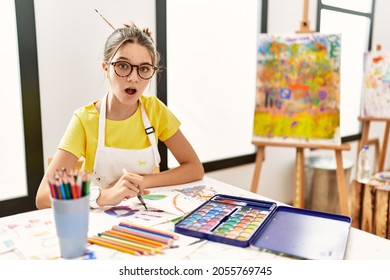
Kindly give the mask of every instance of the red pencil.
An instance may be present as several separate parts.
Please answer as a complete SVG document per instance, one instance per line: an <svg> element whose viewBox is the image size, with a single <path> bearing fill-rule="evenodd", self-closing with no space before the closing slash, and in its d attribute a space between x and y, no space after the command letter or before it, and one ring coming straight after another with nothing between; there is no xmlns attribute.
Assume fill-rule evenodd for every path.
<svg viewBox="0 0 390 280"><path fill-rule="evenodd" d="M54 183L49 182L50 189L51 195L52 197L57 199L57 195L56 188Z"/></svg>

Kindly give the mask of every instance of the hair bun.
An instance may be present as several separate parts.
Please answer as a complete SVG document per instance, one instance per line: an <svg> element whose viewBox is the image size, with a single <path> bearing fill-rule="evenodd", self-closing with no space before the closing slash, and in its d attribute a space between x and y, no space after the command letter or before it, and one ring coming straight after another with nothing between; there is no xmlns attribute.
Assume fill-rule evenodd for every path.
<svg viewBox="0 0 390 280"><path fill-rule="evenodd" d="M149 28L145 28L142 30L144 34L145 33L153 42L152 33Z"/></svg>
<svg viewBox="0 0 390 280"><path fill-rule="evenodd" d="M123 24L125 28L139 28L134 24L135 23L131 21L130 24Z"/></svg>

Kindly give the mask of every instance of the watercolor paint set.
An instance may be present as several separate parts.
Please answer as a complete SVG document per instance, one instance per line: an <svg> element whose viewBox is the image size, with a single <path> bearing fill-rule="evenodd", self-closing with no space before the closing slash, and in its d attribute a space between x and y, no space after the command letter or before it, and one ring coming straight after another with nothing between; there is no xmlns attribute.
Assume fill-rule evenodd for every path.
<svg viewBox="0 0 390 280"><path fill-rule="evenodd" d="M343 259L348 239L351 222L351 217L330 213L285 206L278 206L274 202L220 194L216 194L175 224L175 232L190 236L240 247L251 247L303 259Z"/></svg>

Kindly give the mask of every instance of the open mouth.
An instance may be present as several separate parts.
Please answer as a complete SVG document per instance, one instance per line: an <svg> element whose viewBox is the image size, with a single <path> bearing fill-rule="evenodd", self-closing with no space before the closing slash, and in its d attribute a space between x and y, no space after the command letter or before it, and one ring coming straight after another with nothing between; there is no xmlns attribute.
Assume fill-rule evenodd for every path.
<svg viewBox="0 0 390 280"><path fill-rule="evenodd" d="M125 90L127 94L132 95L133 95L138 91L136 89L132 88L126 88Z"/></svg>

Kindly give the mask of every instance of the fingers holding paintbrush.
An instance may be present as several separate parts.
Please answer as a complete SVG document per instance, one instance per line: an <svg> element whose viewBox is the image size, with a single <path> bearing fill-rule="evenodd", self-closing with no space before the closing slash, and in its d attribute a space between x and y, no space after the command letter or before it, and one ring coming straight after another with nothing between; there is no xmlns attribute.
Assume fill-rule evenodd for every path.
<svg viewBox="0 0 390 280"><path fill-rule="evenodd" d="M135 182L132 180L129 182L131 183L137 187L139 191L137 195L138 200L139 200L146 210L148 209L144 200L141 194L142 194L143 191L141 187L140 189L140 184ZM123 167L122 171L124 175L128 174L128 171L124 168ZM138 180L140 179L142 182L143 177L137 174L135 174L133 175L139 176ZM135 179L134 177L133 179Z"/></svg>

